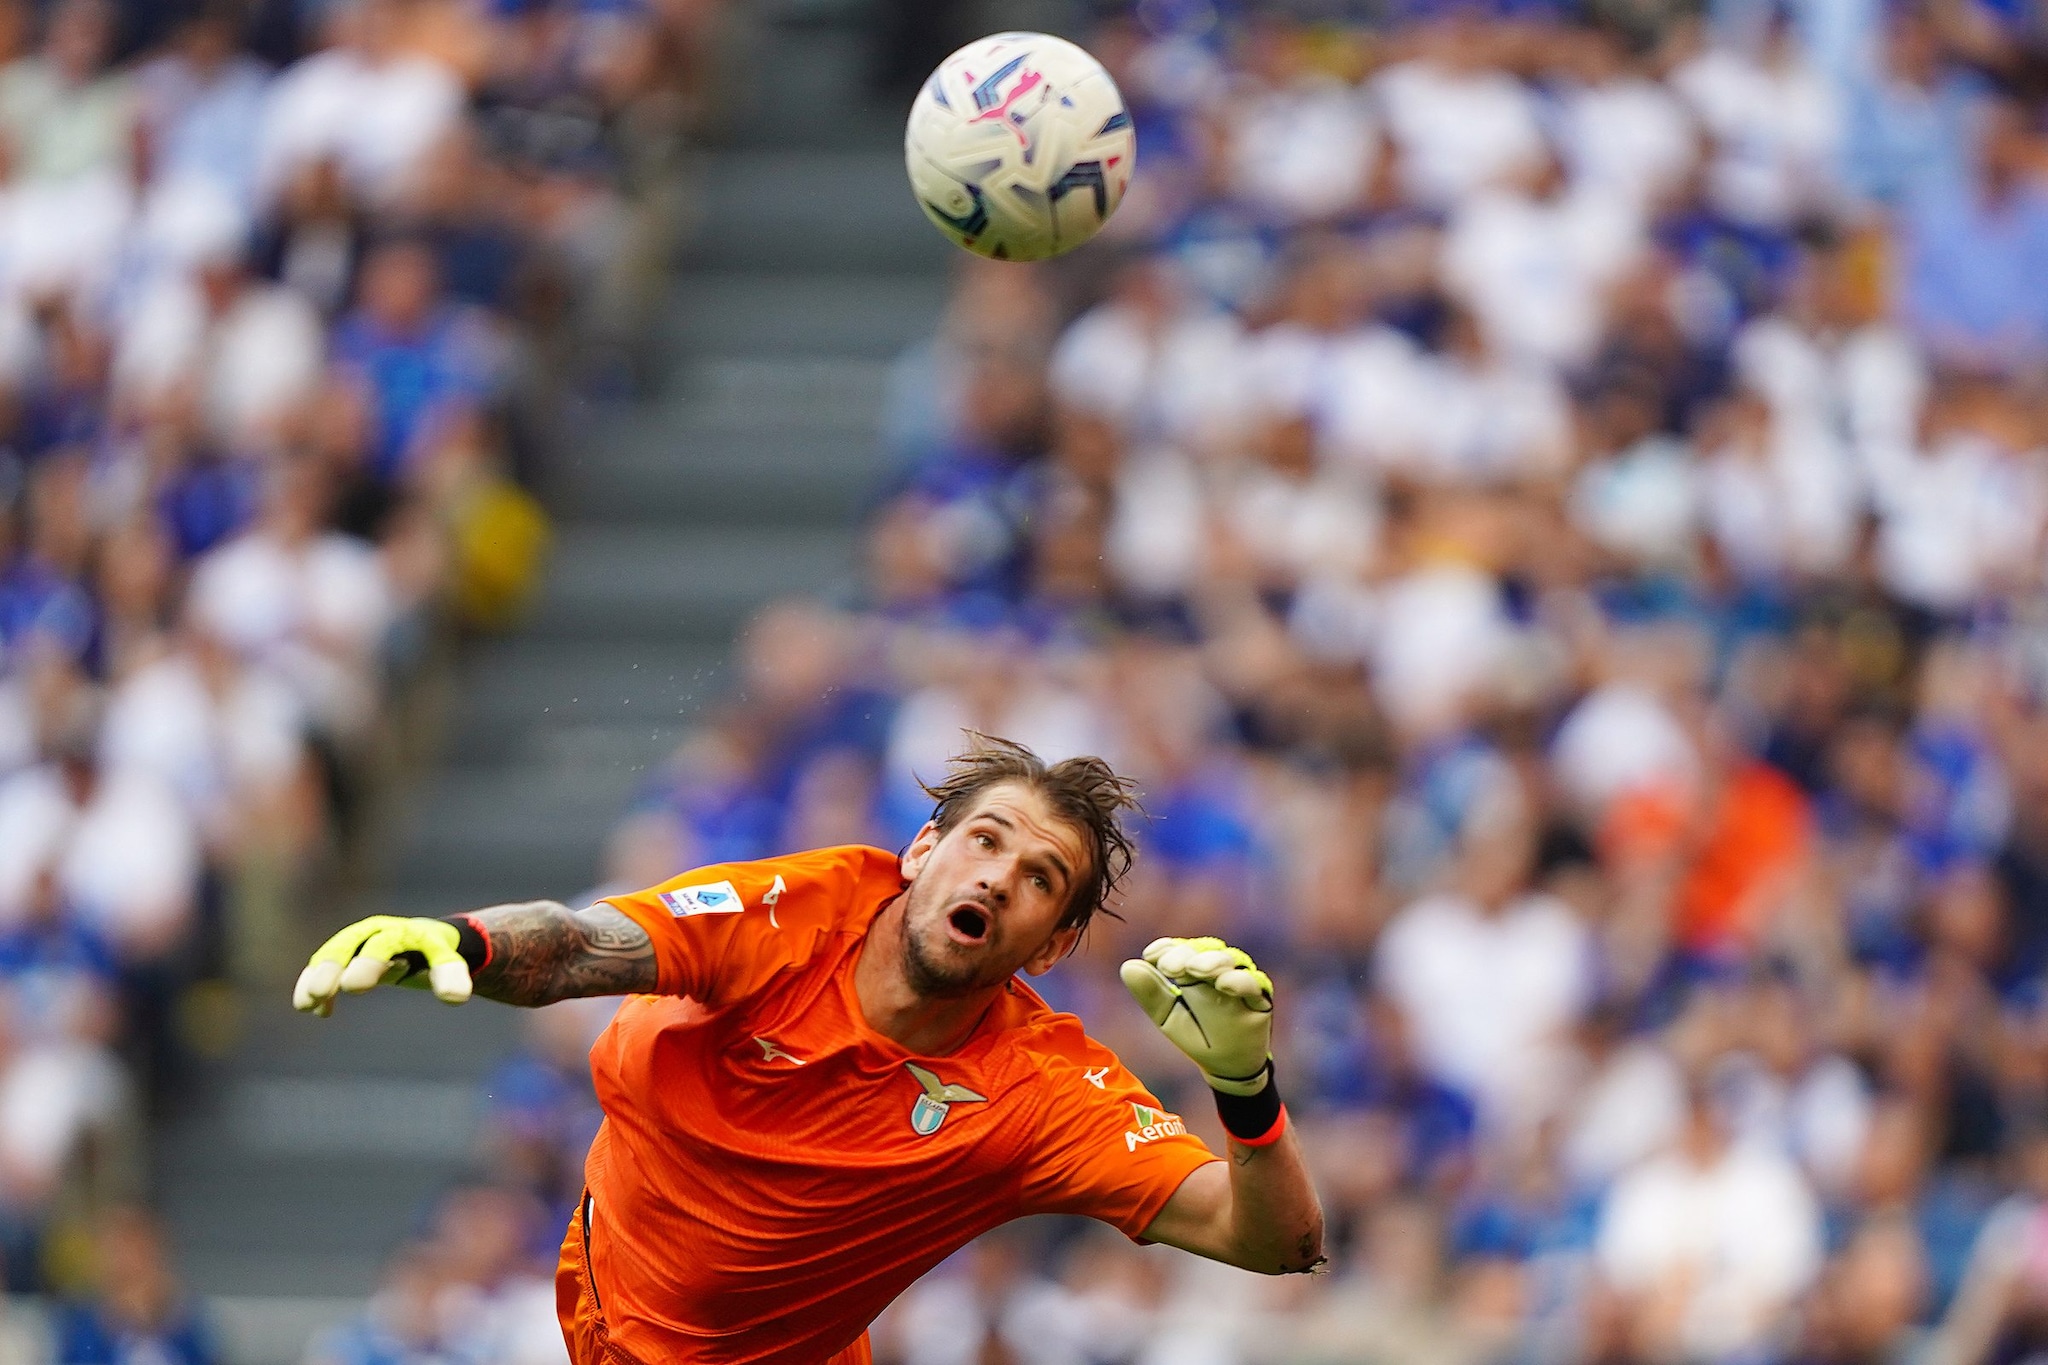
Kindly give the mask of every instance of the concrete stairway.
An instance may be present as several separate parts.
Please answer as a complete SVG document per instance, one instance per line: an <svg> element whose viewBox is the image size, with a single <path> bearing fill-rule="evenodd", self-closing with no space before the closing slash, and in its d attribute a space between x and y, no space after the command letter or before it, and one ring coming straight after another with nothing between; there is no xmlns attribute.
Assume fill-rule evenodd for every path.
<svg viewBox="0 0 2048 1365"><path fill-rule="evenodd" d="M538 611L525 629L468 653L442 764L410 798L376 907L429 914L537 894L568 898L590 885L604 835L634 791L721 686L734 631L759 603L781 594L827 590L854 572L857 512L880 477L874 432L891 358L930 329L942 298L947 248L921 220L902 183L897 111L872 107L859 92L858 35L826 17L767 17L745 65L754 83L726 145L708 154L699 177L702 220L674 286L660 341L667 368L648 403L576 414L573 441L543 491L559 523L556 554ZM324 1024L292 1015L281 999L252 1002L247 1040L158 1144L159 1187L187 1277L218 1304L242 1365L295 1361L310 1326L338 1314L372 1285L380 1262L468 1155L481 1073L515 1043L518 1015L486 1004L455 1011L408 993L353 1000ZM801 81L801 108L776 98Z"/></svg>

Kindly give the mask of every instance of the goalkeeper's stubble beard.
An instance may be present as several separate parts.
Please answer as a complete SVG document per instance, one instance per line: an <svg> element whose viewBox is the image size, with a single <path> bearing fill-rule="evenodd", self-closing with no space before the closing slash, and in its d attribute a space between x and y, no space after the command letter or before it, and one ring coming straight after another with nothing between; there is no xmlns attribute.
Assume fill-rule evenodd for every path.
<svg viewBox="0 0 2048 1365"><path fill-rule="evenodd" d="M946 898L930 878L920 877L911 884L899 928L901 956L906 979L918 996L934 999L961 998L1003 983L1030 961L1043 944L1007 945L1008 917L991 912L985 940L973 946L954 942L946 934L946 918L957 906L975 901L973 896Z"/></svg>

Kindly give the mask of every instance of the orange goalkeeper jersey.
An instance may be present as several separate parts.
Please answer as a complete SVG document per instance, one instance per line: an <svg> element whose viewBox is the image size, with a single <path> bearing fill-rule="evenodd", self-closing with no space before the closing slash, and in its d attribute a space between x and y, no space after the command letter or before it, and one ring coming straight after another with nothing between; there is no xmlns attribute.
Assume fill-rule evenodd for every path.
<svg viewBox="0 0 2048 1365"><path fill-rule="evenodd" d="M644 892L609 899L650 933L657 953L659 994L628 998L590 1056L606 1119L588 1157L590 1278L612 1345L645 1362L771 1362L816 1365L855 1343L878 1312L919 1276L978 1234L1016 1217L1047 1212L1096 1216L1136 1238L1192 1170L1217 1158L1067 1014L1057 1013L1013 978L965 1046L948 1056L914 1056L866 1026L852 974L869 923L903 888L897 856L874 848L848 847L692 871Z"/></svg>

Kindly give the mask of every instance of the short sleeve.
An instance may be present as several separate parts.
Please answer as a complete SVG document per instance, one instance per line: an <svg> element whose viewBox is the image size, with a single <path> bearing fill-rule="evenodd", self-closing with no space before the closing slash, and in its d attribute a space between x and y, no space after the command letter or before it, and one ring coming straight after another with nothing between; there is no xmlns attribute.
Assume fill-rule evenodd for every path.
<svg viewBox="0 0 2048 1365"><path fill-rule="evenodd" d="M1218 1158L1176 1115L1164 1109L1108 1050L1091 1041L1072 1056L1047 1057L1044 1067L1046 1095L1020 1193L1025 1214L1073 1214L1098 1218L1137 1240L1191 1173Z"/></svg>
<svg viewBox="0 0 2048 1365"><path fill-rule="evenodd" d="M712 1008L746 997L782 969L807 961L826 937L879 905L901 887L896 857L877 849L847 846L762 861L713 865L688 871L643 891L602 898L640 925L650 936L658 962L656 993L688 997Z"/></svg>

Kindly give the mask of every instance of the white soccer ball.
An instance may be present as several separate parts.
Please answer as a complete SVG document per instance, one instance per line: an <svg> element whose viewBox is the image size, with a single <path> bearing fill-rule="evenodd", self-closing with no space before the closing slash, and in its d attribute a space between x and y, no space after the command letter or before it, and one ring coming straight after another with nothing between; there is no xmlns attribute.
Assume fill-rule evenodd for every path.
<svg viewBox="0 0 2048 1365"><path fill-rule="evenodd" d="M1009 32L980 39L956 51L939 65L915 99L906 129L905 156L912 189L921 207L942 233L967 250L995 259L1031 262L1065 252L1093 237L1120 204L1134 167L1135 139L1131 118L1110 76L1088 52L1064 40L1041 33Z"/></svg>

